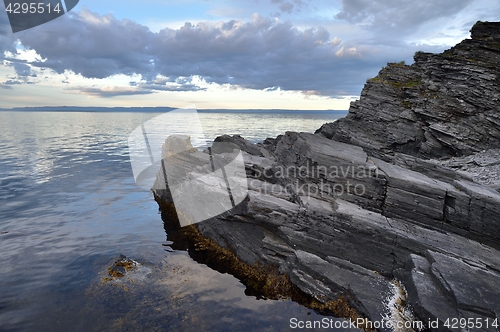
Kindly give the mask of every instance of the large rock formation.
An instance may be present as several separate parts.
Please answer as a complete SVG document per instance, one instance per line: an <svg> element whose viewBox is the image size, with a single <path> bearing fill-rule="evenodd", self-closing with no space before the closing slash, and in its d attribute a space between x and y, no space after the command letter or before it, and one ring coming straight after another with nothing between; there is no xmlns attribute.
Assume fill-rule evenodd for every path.
<svg viewBox="0 0 500 332"><path fill-rule="evenodd" d="M374 78L367 81L359 100L351 104L347 117L341 121L325 125L317 131L329 138L363 147L374 154L386 158L396 152L422 157L440 157L466 155L486 149L500 148L500 92L498 83L500 79L500 23L487 23L479 22L471 29L471 39L467 39L441 54L433 54L417 52L414 57L415 63L410 66L398 63L391 63Z"/></svg>
<svg viewBox="0 0 500 332"><path fill-rule="evenodd" d="M472 30L472 38L439 55L417 54L415 64L411 66L392 64L367 83L359 101L353 103L347 117L332 124L326 124L315 134L289 132L256 146L238 136L224 136L215 141L234 144L242 151L246 172L248 193L245 199L229 211L197 224L198 231L232 253L249 266L275 266L305 293L324 303L344 295L359 314L378 324L373 326L382 331L417 330L423 327L431 330L452 331L455 320L459 329L499 331L494 325L500 318L500 194L483 175L492 173L500 163L498 151L500 144L500 111L498 107L500 55L500 25L496 23L477 23ZM239 150L221 151L217 158L209 151L196 151L186 142L182 160L230 160ZM172 192L158 188L153 190L161 206L172 202ZM203 180L204 192L219 192L226 187L215 181ZM240 180L235 174L223 171L227 190ZM474 164L475 172L470 174L465 158ZM163 182L167 176L159 174L158 181ZM398 323L407 324L405 328L396 327Z"/></svg>

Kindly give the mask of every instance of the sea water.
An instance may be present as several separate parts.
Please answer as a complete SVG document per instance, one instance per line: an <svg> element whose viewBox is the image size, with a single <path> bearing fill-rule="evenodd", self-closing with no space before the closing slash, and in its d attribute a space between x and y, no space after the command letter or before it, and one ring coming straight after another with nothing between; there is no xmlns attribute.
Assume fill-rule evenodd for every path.
<svg viewBox="0 0 500 332"><path fill-rule="evenodd" d="M77 112L11 112L0 112L0 331L290 331L290 319L319 320L322 316L291 301L271 301L245 295L245 286L229 274L222 274L192 260L185 251L170 249L159 211L151 193L135 185L128 154L127 137L133 129L159 114L155 113ZM222 112L213 111L198 114L208 141L222 134L238 134L254 142L290 131L313 132L324 123L333 121L341 116L334 112ZM121 254L129 257L141 265L126 278L109 281L108 269Z"/></svg>

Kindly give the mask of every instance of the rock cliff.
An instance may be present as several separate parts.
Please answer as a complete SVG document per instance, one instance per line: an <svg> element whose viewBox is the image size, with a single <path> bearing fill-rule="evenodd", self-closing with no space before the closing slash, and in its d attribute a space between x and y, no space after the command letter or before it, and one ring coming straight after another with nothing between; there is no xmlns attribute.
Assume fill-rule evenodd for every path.
<svg viewBox="0 0 500 332"><path fill-rule="evenodd" d="M487 149L500 148L500 92L499 88L500 72L500 23L492 23L478 22L471 30L471 39L467 39L441 54L433 54L417 52L414 57L415 62L410 66L399 63L390 63L375 77L368 80L361 94L360 99L352 103L346 119L322 126L317 132L331 139L360 146L375 155L386 158L397 152L425 158L437 158L467 155Z"/></svg>
<svg viewBox="0 0 500 332"><path fill-rule="evenodd" d="M426 329L440 331L455 331L449 323L464 318L481 323L481 330L499 331L494 325L500 318L500 195L496 189L500 142L499 75L500 69L500 24L478 22L471 31L471 37L442 54L416 54L414 65L390 64L366 84L359 101L353 103L346 118L323 126L314 134L289 132L255 145L238 136L222 136L215 141L233 144L234 150L222 149L216 157L212 152L193 150L187 138L179 138L185 152L179 160L197 164L185 172L193 174L217 159L229 163L240 150L244 160L247 194L244 200L228 211L196 224L197 232L231 253L247 266L273 266L305 294L322 303L345 297L348 303L359 315L379 324L372 326L381 331L408 331ZM241 179L230 172L224 172L224 184L189 176L190 181L202 181L204 193L220 193L223 186L230 192ZM167 173L159 172L154 190L155 198L164 210L173 203L171 191L157 183L169 182ZM458 324L458 328L465 331L469 327Z"/></svg>

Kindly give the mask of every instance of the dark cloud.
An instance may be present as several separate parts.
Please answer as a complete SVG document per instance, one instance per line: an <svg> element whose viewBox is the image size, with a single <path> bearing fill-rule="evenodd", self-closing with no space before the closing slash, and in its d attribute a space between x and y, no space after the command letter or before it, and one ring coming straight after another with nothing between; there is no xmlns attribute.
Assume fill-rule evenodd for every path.
<svg viewBox="0 0 500 332"><path fill-rule="evenodd" d="M69 69L86 77L103 78L119 73L128 74L148 72L151 68L151 57L148 53L154 34L146 27L129 20L118 21L110 15L100 16L94 15L85 9L79 14L74 15L70 13L39 27L35 30L28 30L16 34L24 46L35 50L47 61L32 64L33 65L52 69L59 73Z"/></svg>
<svg viewBox="0 0 500 332"><path fill-rule="evenodd" d="M203 91L207 88L202 88L193 83L193 78L180 77L176 78L170 77L157 77L150 82L146 83L130 82L130 85L142 89L146 90L161 91L175 91L179 92L194 91Z"/></svg>
<svg viewBox="0 0 500 332"><path fill-rule="evenodd" d="M184 78L180 78L175 80L167 78L158 78L150 83L146 83L130 82L130 87L118 87L114 86L98 87L97 86L91 87L75 87L65 89L77 94L82 94L91 96L110 97L132 95L140 95L151 94L160 91L173 91L178 92L195 91L206 90L205 88L201 88L192 83L192 79ZM4 82L4 84L9 84L8 82Z"/></svg>
<svg viewBox="0 0 500 332"><path fill-rule="evenodd" d="M419 27L430 21L445 17L450 17L460 12L468 5L474 2L474 0L457 0L453 1L445 0L426 1L404 0L341 0L342 6L341 12L336 15L336 18L360 25L368 30L377 34L376 37L380 39L388 38L392 38L417 31Z"/></svg>
<svg viewBox="0 0 500 332"><path fill-rule="evenodd" d="M194 91L202 91L207 89L199 87L198 86L194 84L174 85L168 85L148 84L140 84L142 85L137 85L142 89L158 91L175 91L179 92Z"/></svg>
<svg viewBox="0 0 500 332"><path fill-rule="evenodd" d="M270 0L271 3L274 4L278 5L279 10L282 12L291 13L294 11L300 11L303 7L307 6L306 5L305 1L299 0Z"/></svg>
<svg viewBox="0 0 500 332"><path fill-rule="evenodd" d="M36 74L32 73L31 68L25 60L13 59L4 60L4 66L8 67L12 67L15 71L15 75L8 76L9 79L2 84L9 86L15 85L30 84L34 84L33 79L37 78Z"/></svg>
<svg viewBox="0 0 500 332"><path fill-rule="evenodd" d="M15 69L16 73L19 77L25 77L32 76L31 69L31 68L27 63L26 61L20 60L12 60L14 61L10 61L9 66L13 67Z"/></svg>
<svg viewBox="0 0 500 332"><path fill-rule="evenodd" d="M119 87L75 87L73 88L68 88L65 90L78 94L82 94L91 96L108 98L110 97L132 95L142 95L155 93L150 90L139 89L135 88Z"/></svg>
<svg viewBox="0 0 500 332"><path fill-rule="evenodd" d="M24 83L23 81L13 80L8 80L4 82L3 83L3 84L8 85L20 85Z"/></svg>
<svg viewBox="0 0 500 332"><path fill-rule="evenodd" d="M293 2L284 0L271 0L271 3L277 4L280 10L283 12L291 13L293 10L295 6Z"/></svg>
<svg viewBox="0 0 500 332"><path fill-rule="evenodd" d="M418 50L430 51L442 49L405 44L398 35L410 33L423 23L441 16L452 15L463 9L471 1L467 0L423 2L400 0L375 1L369 0L342 0L343 7L337 18L367 28L366 37L358 40L342 41L322 27L301 30L291 24L255 15L250 23L237 20L217 23L187 23L179 29L166 28L156 33L144 26L130 20L118 20L111 15L100 16L84 8L78 13L70 13L37 28L15 34L24 46L35 50L44 60L30 63L18 62L14 66L19 79L30 74L30 66L53 69L57 74L72 71L88 78L104 78L119 74L141 74L143 81L132 83L129 88L112 90L99 88L79 89L75 91L92 95L105 96L151 93L155 91L192 91L203 90L192 79L198 77L209 83L226 84L247 89L287 90L300 91L307 95L319 95L334 96L358 95L365 80L374 76L387 61L411 60L411 55ZM296 11L306 5L301 0L269 0L275 5L280 6L282 11ZM13 39L10 33L0 39L0 48L12 47ZM4 26L0 15L0 29Z"/></svg>
<svg viewBox="0 0 500 332"><path fill-rule="evenodd" d="M0 83L0 89L11 90L13 89L11 85L5 84L4 83Z"/></svg>
<svg viewBox="0 0 500 332"><path fill-rule="evenodd" d="M201 23L194 25L187 23L179 29L166 28L155 34L146 27L129 20L118 20L110 15L100 16L84 9L79 13L69 14L39 27L35 30L29 30L16 34L25 47L33 49L43 58L44 62L32 62L32 66L49 68L59 73L69 70L89 78L103 78L118 74L140 74L147 82L143 89L178 91L196 90L196 86L183 84L176 88L154 82L158 75L166 76L172 83L181 78L201 77L209 83L230 84L253 89L279 87L283 90L316 91L324 95L358 94L361 87L359 75L377 71L380 63L376 58L366 56L368 52L361 47L351 47L347 53L345 46L332 36L322 27L300 31L290 23L254 16L252 22L231 21L215 24Z"/></svg>
<svg viewBox="0 0 500 332"><path fill-rule="evenodd" d="M4 53L7 52L15 53L16 51L14 45L15 38L12 32L6 11L0 9L0 60L6 59Z"/></svg>

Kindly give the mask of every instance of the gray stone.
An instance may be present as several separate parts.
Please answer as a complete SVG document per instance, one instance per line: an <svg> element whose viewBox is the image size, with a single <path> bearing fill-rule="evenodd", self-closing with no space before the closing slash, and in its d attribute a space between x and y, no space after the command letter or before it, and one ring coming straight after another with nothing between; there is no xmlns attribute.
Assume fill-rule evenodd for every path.
<svg viewBox="0 0 500 332"><path fill-rule="evenodd" d="M454 292L441 287L445 282L431 284L425 289L422 285L437 278L432 269L423 263L417 272L405 265L409 257L424 257L428 251L454 259L461 259L469 265L484 266L490 283L500 282L492 271L500 271L500 254L495 249L478 243L474 234L480 234L482 242L498 243L497 220L500 194L489 187L466 180L451 169L436 169L426 174L436 175L437 179L416 171L367 156L361 148L329 140L317 135L287 132L276 145L275 154L269 158L253 155L245 155L249 192L246 200L232 211L198 224L200 232L236 254L243 261L251 265L255 263L275 265L305 292L323 301L334 298L340 294L351 294L352 305L365 316L373 320L380 320L387 312L384 302L395 270L408 290L410 298L424 294L433 294L432 298L414 303L418 319L441 319L445 314L458 313L459 306L450 304L450 308L443 307L442 302L451 303ZM348 180L354 184L365 184L369 189L362 196L333 194L322 191L298 192L288 185L299 179L304 184L317 185L319 178L342 185ZM321 166L364 167L377 169L377 175L366 179L347 172L337 178L330 178L322 172L316 172ZM302 168L303 173L292 173L282 177L274 174L281 167ZM470 303L467 311L474 315L481 314L481 310L469 309L478 304ZM418 166L413 169L424 168L425 163L413 160ZM485 279L477 270L471 274L480 279Z"/></svg>
<svg viewBox="0 0 500 332"><path fill-rule="evenodd" d="M500 306L498 290L500 276L499 271L482 264L467 262L462 259L431 251L427 251L426 257L411 255L404 269L399 269L395 273L406 285L408 292L408 299L418 316L427 317L434 322L436 318L439 322L439 328L432 330L445 331L452 331L457 330L450 327L446 327L445 323L462 317L477 319L482 323L484 330L491 331L497 330L490 324L500 316L499 310ZM489 320L490 327L486 329L486 320ZM470 331L466 328L461 328L460 331Z"/></svg>

